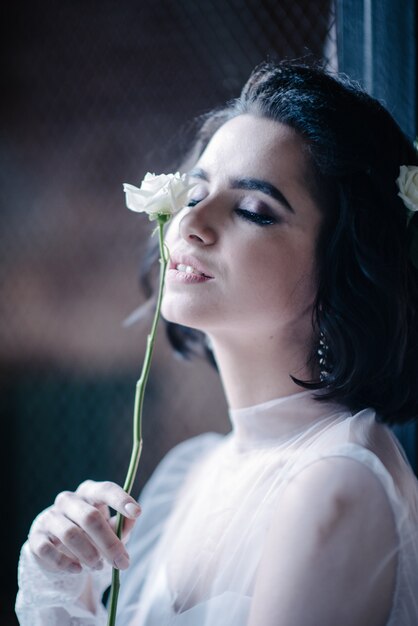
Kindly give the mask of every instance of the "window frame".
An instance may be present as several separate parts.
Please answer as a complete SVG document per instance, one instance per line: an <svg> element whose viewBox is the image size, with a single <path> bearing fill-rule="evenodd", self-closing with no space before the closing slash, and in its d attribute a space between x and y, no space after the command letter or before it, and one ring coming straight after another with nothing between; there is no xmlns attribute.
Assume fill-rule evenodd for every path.
<svg viewBox="0 0 418 626"><path fill-rule="evenodd" d="M367 92L382 102L391 113L410 140L414 140L417 135L417 81L416 77L417 57L416 37L417 27L417 13L416 0L335 0L338 69L359 82ZM394 426L393 430L400 441L415 472L418 476L417 458L418 430L415 421L407 424Z"/></svg>

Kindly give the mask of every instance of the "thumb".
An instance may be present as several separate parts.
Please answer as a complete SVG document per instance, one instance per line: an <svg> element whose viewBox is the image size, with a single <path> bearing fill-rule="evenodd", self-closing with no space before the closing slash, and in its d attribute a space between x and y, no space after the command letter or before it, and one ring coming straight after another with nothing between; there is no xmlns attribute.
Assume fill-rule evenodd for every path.
<svg viewBox="0 0 418 626"><path fill-rule="evenodd" d="M122 541L126 541L138 518L134 519L123 517L122 536ZM117 516L115 515L109 520L109 524L114 532L116 532L116 522Z"/></svg>

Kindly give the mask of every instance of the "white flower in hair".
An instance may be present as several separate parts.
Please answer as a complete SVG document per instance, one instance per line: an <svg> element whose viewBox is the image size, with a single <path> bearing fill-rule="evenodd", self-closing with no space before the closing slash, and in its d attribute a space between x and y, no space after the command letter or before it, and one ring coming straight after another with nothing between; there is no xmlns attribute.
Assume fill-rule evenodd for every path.
<svg viewBox="0 0 418 626"><path fill-rule="evenodd" d="M400 168L400 173L398 178L396 181L399 189L398 196L403 200L404 204L408 211L408 223L416 211L418 211L418 166L410 166L402 165Z"/></svg>

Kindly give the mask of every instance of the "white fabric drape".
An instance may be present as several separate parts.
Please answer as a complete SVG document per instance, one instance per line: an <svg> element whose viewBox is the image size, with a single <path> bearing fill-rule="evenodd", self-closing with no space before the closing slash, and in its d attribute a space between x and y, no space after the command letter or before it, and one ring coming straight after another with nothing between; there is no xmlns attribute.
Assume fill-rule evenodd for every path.
<svg viewBox="0 0 418 626"><path fill-rule="evenodd" d="M131 566L122 576L117 626L246 626L264 539L284 489L298 473L320 459L338 456L354 459L368 468L379 480L385 492L395 519L398 538L396 587L391 614L387 626L417 626L418 616L418 483L396 438L388 427L377 422L374 409L365 409L354 415L339 403L319 402L313 397L321 392L304 391L244 409L229 410L233 430L226 436L210 433L189 440L173 449L160 464L140 498L144 512L133 531L128 546L131 556ZM62 575L59 585L61 596L53 581L54 575L40 576L36 564L24 546L20 569L20 590L16 606L21 626L84 624L90 626L105 625L105 612L99 607L99 597L106 583L106 573L87 572L83 575L95 577L98 608L96 617L87 611L82 615L76 600L81 590L69 590L76 576ZM40 617L42 610L49 620Z"/></svg>

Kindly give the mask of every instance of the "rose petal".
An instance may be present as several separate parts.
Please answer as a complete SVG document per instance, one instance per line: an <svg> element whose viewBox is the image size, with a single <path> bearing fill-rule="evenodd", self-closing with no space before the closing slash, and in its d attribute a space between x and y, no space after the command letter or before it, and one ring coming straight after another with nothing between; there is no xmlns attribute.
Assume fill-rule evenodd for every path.
<svg viewBox="0 0 418 626"><path fill-rule="evenodd" d="M159 214L171 215L181 209L189 191L196 184L190 184L186 175L178 172L174 174L164 174L156 175L148 172L145 176L141 184L140 188L125 183L123 186L126 196L126 203L129 208L137 212L145 212L154 219Z"/></svg>

